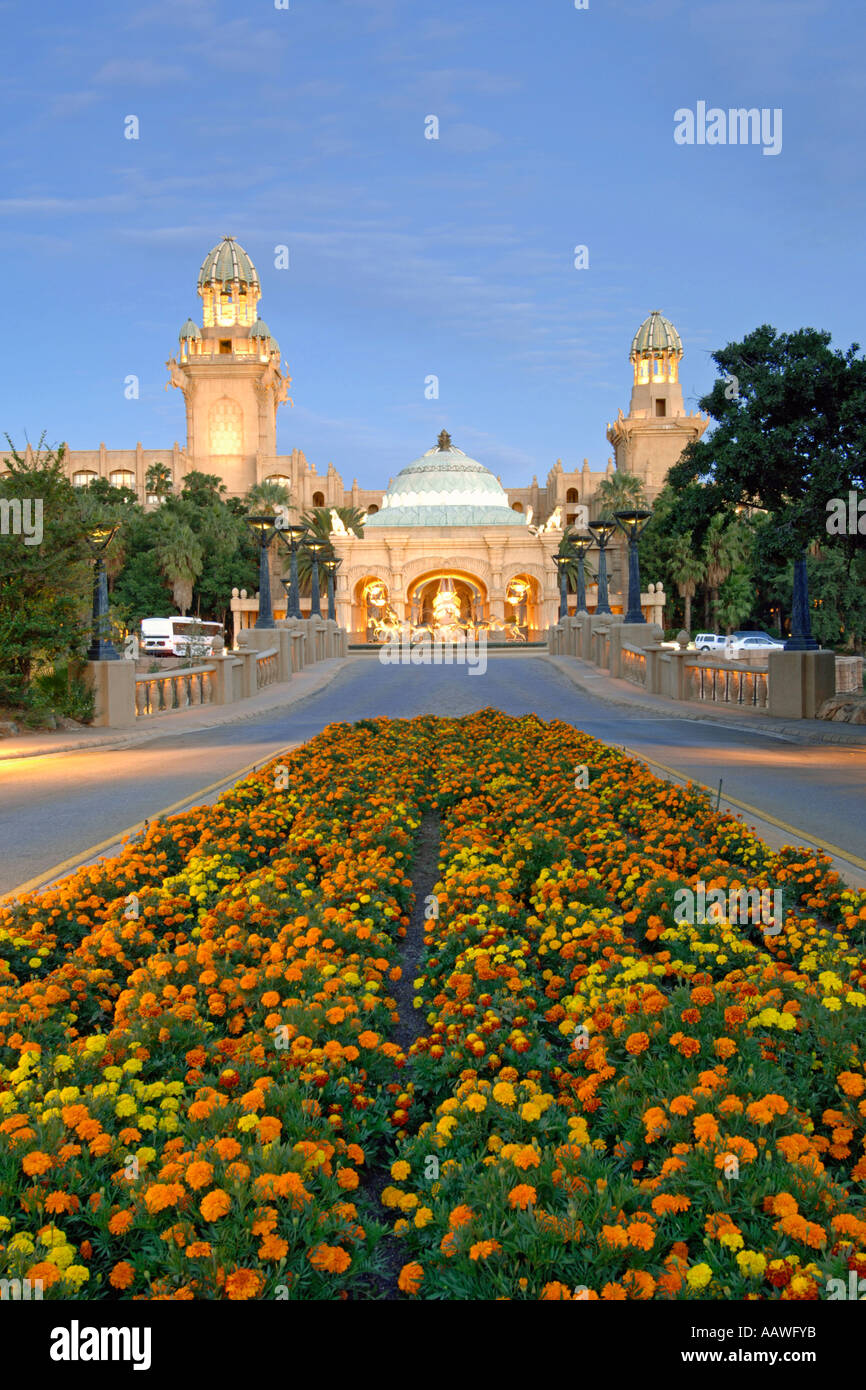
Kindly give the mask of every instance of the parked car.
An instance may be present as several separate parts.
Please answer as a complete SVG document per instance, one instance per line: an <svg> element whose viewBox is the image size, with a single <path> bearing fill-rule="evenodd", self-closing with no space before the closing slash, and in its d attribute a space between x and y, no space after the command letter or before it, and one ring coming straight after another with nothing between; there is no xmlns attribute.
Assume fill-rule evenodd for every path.
<svg viewBox="0 0 866 1390"><path fill-rule="evenodd" d="M743 655L753 652L780 650L784 649L784 643L763 632L745 632L732 635L729 642L725 647L725 654L735 655Z"/></svg>
<svg viewBox="0 0 866 1390"><path fill-rule="evenodd" d="M726 637L713 633L703 632L697 634L694 640L695 649L699 652L721 652L725 649Z"/></svg>

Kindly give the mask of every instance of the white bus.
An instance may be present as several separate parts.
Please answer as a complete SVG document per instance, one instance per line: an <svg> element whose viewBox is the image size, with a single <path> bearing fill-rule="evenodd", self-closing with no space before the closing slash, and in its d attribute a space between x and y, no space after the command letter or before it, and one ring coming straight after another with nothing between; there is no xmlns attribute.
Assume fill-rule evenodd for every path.
<svg viewBox="0 0 866 1390"><path fill-rule="evenodd" d="M207 657L213 655L215 639L224 640L224 629L222 624L211 622L203 622L193 618L174 616L166 618L148 618L141 621L140 651L142 655L184 657Z"/></svg>

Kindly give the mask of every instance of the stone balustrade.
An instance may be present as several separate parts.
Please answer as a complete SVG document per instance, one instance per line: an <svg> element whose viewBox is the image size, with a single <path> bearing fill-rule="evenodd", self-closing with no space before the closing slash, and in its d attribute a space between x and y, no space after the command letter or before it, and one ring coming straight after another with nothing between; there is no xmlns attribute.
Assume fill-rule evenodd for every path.
<svg viewBox="0 0 866 1390"><path fill-rule="evenodd" d="M548 632L549 654L582 659L655 695L673 700L720 706L749 708L784 718L813 718L822 702L836 692L840 664L846 679L856 680L858 672L848 676L849 658L838 658L830 651L792 652L779 649L732 659L661 645L662 629L656 624L625 624L619 615L580 615L563 619ZM853 659L860 662L859 678L862 686L862 658Z"/></svg>
<svg viewBox="0 0 866 1390"><path fill-rule="evenodd" d="M231 704L250 699L264 689L285 684L306 667L348 655L348 635L332 620L312 618L280 622L272 629L244 628L239 633L239 647L192 666L138 674L132 660L83 663L82 674L95 694L95 727L128 727L141 721L199 706Z"/></svg>

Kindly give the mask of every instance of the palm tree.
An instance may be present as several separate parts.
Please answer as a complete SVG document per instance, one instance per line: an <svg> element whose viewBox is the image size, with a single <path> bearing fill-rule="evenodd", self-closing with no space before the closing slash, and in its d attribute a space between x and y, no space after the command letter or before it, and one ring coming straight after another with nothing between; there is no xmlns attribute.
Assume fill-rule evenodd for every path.
<svg viewBox="0 0 866 1390"><path fill-rule="evenodd" d="M155 496L160 502L172 492L173 487L171 471L163 462L154 462L147 468L145 480L145 488L147 497Z"/></svg>
<svg viewBox="0 0 866 1390"><path fill-rule="evenodd" d="M181 615L185 616L192 602L193 585L203 570L204 554L199 541L192 529L186 522L171 519L162 527L154 550L157 566L172 589L174 601Z"/></svg>
<svg viewBox="0 0 866 1390"><path fill-rule="evenodd" d="M301 524L307 528L308 533L325 542L328 548L320 553L319 560L332 557L335 553L330 541L332 526L331 507L317 507L301 516ZM341 506L334 509L349 532L354 532L359 538L363 537L363 525L361 519L365 514L359 508ZM312 566L309 554L302 547L298 554L298 566L299 580L304 592L308 590L311 580Z"/></svg>
<svg viewBox="0 0 866 1390"><path fill-rule="evenodd" d="M704 564L694 548L692 532L676 537L673 543L669 564L671 576L685 605L684 628L691 636L691 604L698 585L704 578Z"/></svg>
<svg viewBox="0 0 866 1390"><path fill-rule="evenodd" d="M634 475L616 471L604 478L598 488L595 499L601 519L612 519L615 511L635 508L643 508L647 506L644 483Z"/></svg>
<svg viewBox="0 0 866 1390"><path fill-rule="evenodd" d="M245 498L245 504L250 514L276 514L279 507L288 508L291 504L291 492L285 485L266 479L253 485L248 491Z"/></svg>
<svg viewBox="0 0 866 1390"><path fill-rule="evenodd" d="M705 580L709 590L714 626L718 626L719 589L732 572L743 564L749 553L750 537L739 521L729 522L724 513L716 513L708 526L704 546Z"/></svg>

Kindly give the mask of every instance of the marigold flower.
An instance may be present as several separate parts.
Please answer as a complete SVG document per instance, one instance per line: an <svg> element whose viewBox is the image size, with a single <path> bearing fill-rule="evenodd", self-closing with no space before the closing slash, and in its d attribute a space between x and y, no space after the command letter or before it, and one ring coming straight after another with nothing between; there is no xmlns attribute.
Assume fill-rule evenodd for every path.
<svg viewBox="0 0 866 1390"><path fill-rule="evenodd" d="M222 1189L216 1187L202 1199L199 1205L199 1209L204 1219L209 1222L217 1221L226 1215L232 1206L230 1195Z"/></svg>
<svg viewBox="0 0 866 1390"><path fill-rule="evenodd" d="M133 1265L126 1261L119 1261L112 1269L109 1274L109 1283L115 1288L123 1290L131 1286L135 1278L135 1270Z"/></svg>
<svg viewBox="0 0 866 1390"><path fill-rule="evenodd" d="M422 1264L416 1262L412 1262L403 1266L398 1277L398 1287L402 1292L412 1295L418 1294L424 1275Z"/></svg>

